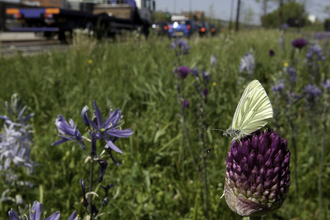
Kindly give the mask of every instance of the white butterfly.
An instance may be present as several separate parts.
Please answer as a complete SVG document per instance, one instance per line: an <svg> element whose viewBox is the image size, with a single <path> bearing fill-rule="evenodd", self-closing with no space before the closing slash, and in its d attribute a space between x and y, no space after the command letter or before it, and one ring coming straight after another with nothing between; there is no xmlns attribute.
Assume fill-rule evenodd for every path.
<svg viewBox="0 0 330 220"><path fill-rule="evenodd" d="M271 103L264 88L258 80L254 80L250 82L244 91L236 109L232 122L232 125L227 130L223 132L223 135L229 137L233 137L232 141L238 140L249 135L265 126L268 122L269 119L273 118L273 111Z"/></svg>

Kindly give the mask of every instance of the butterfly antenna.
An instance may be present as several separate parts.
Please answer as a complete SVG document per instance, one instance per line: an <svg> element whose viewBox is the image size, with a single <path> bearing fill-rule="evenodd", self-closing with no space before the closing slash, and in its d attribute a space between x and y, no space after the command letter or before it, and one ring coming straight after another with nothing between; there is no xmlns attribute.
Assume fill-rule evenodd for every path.
<svg viewBox="0 0 330 220"><path fill-rule="evenodd" d="M220 139L221 135L220 135L214 143L211 148L207 150L207 153L210 153L211 151L214 147L214 146L219 139Z"/></svg>

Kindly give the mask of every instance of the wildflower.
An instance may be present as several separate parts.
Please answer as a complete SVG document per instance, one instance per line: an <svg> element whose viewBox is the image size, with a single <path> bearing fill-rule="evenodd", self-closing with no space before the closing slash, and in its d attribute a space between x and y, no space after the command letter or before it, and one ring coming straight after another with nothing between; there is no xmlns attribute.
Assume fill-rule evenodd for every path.
<svg viewBox="0 0 330 220"><path fill-rule="evenodd" d="M325 89L329 89L330 87L330 79L326 79L328 80L324 80L322 84L322 85L324 88Z"/></svg>
<svg viewBox="0 0 330 220"><path fill-rule="evenodd" d="M181 103L183 108L189 108L189 104L190 104L189 100L186 100Z"/></svg>
<svg viewBox="0 0 330 220"><path fill-rule="evenodd" d="M292 82L296 82L298 77L296 69L292 67L288 67L286 70L287 75L289 76L289 80Z"/></svg>
<svg viewBox="0 0 330 220"><path fill-rule="evenodd" d="M114 187L114 184L108 184L110 185L105 186L107 187L101 186L105 191L105 195L106 194L104 199L102 203L102 205L103 207L107 205L108 201L108 190L113 187Z"/></svg>
<svg viewBox="0 0 330 220"><path fill-rule="evenodd" d="M181 66L175 70L174 69L174 73L176 73L177 74L179 78L184 79L185 79L190 72L192 72L190 68L185 66Z"/></svg>
<svg viewBox="0 0 330 220"><path fill-rule="evenodd" d="M290 91L288 91L286 92L287 96L287 101L288 103L293 104L300 100L300 99L304 96L296 93L290 93Z"/></svg>
<svg viewBox="0 0 330 220"><path fill-rule="evenodd" d="M203 91L203 95L206 97L208 94L208 92L207 88L204 88Z"/></svg>
<svg viewBox="0 0 330 220"><path fill-rule="evenodd" d="M37 201L36 200L33 204L31 213L30 214L30 220L39 220L43 207L44 206ZM26 215L22 216L18 216L18 215L12 208L8 213L10 220L28 219ZM57 211L47 218L44 220L59 220L60 216L60 212L58 211ZM76 211L74 211L71 215L68 220L72 220L76 219L77 215Z"/></svg>
<svg viewBox="0 0 330 220"><path fill-rule="evenodd" d="M316 97L320 95L321 95L321 91L318 87L314 86L313 86L310 84L306 85L303 91L307 96L307 97L310 102L314 102Z"/></svg>
<svg viewBox="0 0 330 220"><path fill-rule="evenodd" d="M211 58L210 56L210 64L215 66L215 64L216 66L218 61L216 55L215 54L212 54Z"/></svg>
<svg viewBox="0 0 330 220"><path fill-rule="evenodd" d="M281 91L285 88L285 84L282 82L278 82L274 85L276 86L272 86L272 90L275 92L283 92Z"/></svg>
<svg viewBox="0 0 330 220"><path fill-rule="evenodd" d="M214 83L211 85L216 86L216 82L212 82Z"/></svg>
<svg viewBox="0 0 330 220"><path fill-rule="evenodd" d="M194 76L195 74L197 81L199 79L198 70L196 66L191 72Z"/></svg>
<svg viewBox="0 0 330 220"><path fill-rule="evenodd" d="M88 206L88 202L86 198L85 187L85 180L83 179L79 179L79 182L81 186L83 198L83 203L84 207L87 207Z"/></svg>
<svg viewBox="0 0 330 220"><path fill-rule="evenodd" d="M59 114L55 122L56 128L57 126L58 132L62 135L57 135L63 139L61 139L53 143L52 142L52 146L55 146L66 142L67 141L71 140L72 141L76 140L81 147L83 149L87 148L86 147L83 141L80 131L78 130L78 126L75 125L72 119L69 119L69 125L68 123L63 116Z"/></svg>
<svg viewBox="0 0 330 220"><path fill-rule="evenodd" d="M102 123L102 117L100 111L97 106L95 101L93 101L96 119L96 123L89 119L88 114L87 116L87 111L83 114L82 115L83 120L87 119L89 124L97 131L95 134L97 139L101 139L104 138L107 144L105 147L106 148L110 147L113 150L119 153L123 153L122 152L114 143L118 138L126 138L132 135L133 133L131 129L126 129L122 130L120 125L118 125L118 123L121 118L121 110L120 112L118 108L113 112L114 111L110 111L108 118Z"/></svg>
<svg viewBox="0 0 330 220"><path fill-rule="evenodd" d="M255 61L254 56L252 53L246 53L241 59L240 67L239 68L239 72L247 71L248 74L253 74L254 69L255 65Z"/></svg>
<svg viewBox="0 0 330 220"><path fill-rule="evenodd" d="M299 38L297 39L296 39L291 42L292 46L293 46L299 49L299 50L303 48L307 43L307 41L305 39Z"/></svg>
<svg viewBox="0 0 330 220"><path fill-rule="evenodd" d="M275 52L273 50L269 50L269 56L273 57L274 55L275 57Z"/></svg>
<svg viewBox="0 0 330 220"><path fill-rule="evenodd" d="M100 175L97 180L99 183L102 182L103 178L104 175L108 164L105 160L98 160L98 161L100 165Z"/></svg>
<svg viewBox="0 0 330 220"><path fill-rule="evenodd" d="M93 63L93 60L88 60L88 63L91 64Z"/></svg>
<svg viewBox="0 0 330 220"><path fill-rule="evenodd" d="M281 25L280 29L285 30L289 28L289 25L285 23Z"/></svg>
<svg viewBox="0 0 330 220"><path fill-rule="evenodd" d="M287 67L289 65L286 61L283 65L285 67Z"/></svg>
<svg viewBox="0 0 330 220"><path fill-rule="evenodd" d="M204 69L201 70L203 78L203 83L206 85L211 79L210 74L206 71L204 71Z"/></svg>
<svg viewBox="0 0 330 220"><path fill-rule="evenodd" d="M179 50L183 52L183 54L188 54L189 52L190 46L188 46L187 41L186 41L181 38L179 39L178 40L173 42L174 43L169 46L174 49L178 48Z"/></svg>
<svg viewBox="0 0 330 220"><path fill-rule="evenodd" d="M325 56L323 55L322 48L319 46L316 45L309 47L309 49L306 55L306 57L310 60L314 58L314 56L317 61L321 61L325 60Z"/></svg>
<svg viewBox="0 0 330 220"><path fill-rule="evenodd" d="M290 156L290 152L287 148L287 143L286 139L282 139L279 134L268 130L263 133L257 131L251 136L246 137L238 142L232 141L226 160L225 190L224 191L226 202L230 209L242 216L261 216L272 212L280 208L287 196L290 185L290 172L289 168Z"/></svg>

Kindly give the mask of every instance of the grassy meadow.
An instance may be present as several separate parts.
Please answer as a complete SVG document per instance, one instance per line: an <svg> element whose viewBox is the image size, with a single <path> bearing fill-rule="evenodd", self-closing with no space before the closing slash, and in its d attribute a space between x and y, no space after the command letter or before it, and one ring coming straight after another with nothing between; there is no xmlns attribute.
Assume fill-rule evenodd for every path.
<svg viewBox="0 0 330 220"><path fill-rule="evenodd" d="M8 101L13 93L18 93L28 108L29 113L34 112L35 116L31 120L34 130L31 154L32 159L39 164L32 175L27 176L21 169L17 171L22 179L33 182L33 189L21 191L24 201L31 204L36 200L42 203L47 216L56 211L61 211L61 219L67 219L75 209L83 218L86 209L81 205L82 197L79 179L89 179L89 164L84 162L86 155L76 143L69 142L56 146L50 145L58 139L55 119L59 113L66 119L72 118L84 136L88 134L81 119L81 110L86 104L93 111L93 100L95 100L102 114L106 115L112 107L122 109L125 123L122 128L131 128L135 132L131 137L118 140L115 144L123 151L122 155L114 152L114 157L122 166L117 166L108 158L108 166L102 185L116 183L109 191L109 203L102 212L109 213L100 219L206 219L204 200L204 186L202 162L203 151L197 138L200 128L197 122L195 108L199 102L194 97L194 87L195 77L191 74L184 80L185 88L183 92L190 101L190 105L186 112L188 133L194 157L198 166L197 172L194 167L182 129L180 107L177 97L176 76L173 72L176 60L175 52L168 46L173 42L166 37L162 38L151 36L148 41L132 38L120 43L101 43L77 38L70 50L63 52L50 52L33 56L20 56L0 58L0 78L2 83L0 89L0 115L10 116L3 102ZM253 30L236 33L223 33L213 38L189 38L190 53L182 57L181 64L193 68L203 68L210 72L211 82L207 85L208 91L205 108L206 122L209 128L228 129L240 97L247 83L257 78L263 85L272 101L276 99L272 87L278 79L285 77L284 66L294 64L298 72L298 79L294 87L296 93L302 94L303 89L309 82L309 70L305 61L308 45L300 51L292 49L291 40L302 37L313 41L312 35L290 32L285 33L285 51L279 47L280 33L276 30ZM288 147L291 152L291 187L287 198L282 207L263 219L292 219L296 220L319 219L329 219L330 177L329 136L325 138L324 164L322 174L322 209L319 204L318 180L323 132L322 120L325 116L329 122L329 115L322 116L323 96L318 99L317 109L310 127L305 98L300 99L291 109L294 113L291 121L295 126L295 136L286 115L286 87L282 97L277 99L274 119L270 120L266 127L276 130L282 137L288 139ZM206 155L207 178L209 213L210 219L232 220L244 218L229 210L224 198L220 199L223 193L226 166L225 162L231 139L223 137L218 140L212 152ZM248 51L253 51L255 57L256 65L252 76L239 72L240 59ZM323 91L320 85L321 79L330 78L330 47L326 46L322 49L327 58L320 63L320 73L317 86ZM292 144L292 136L296 137L297 163L300 203L298 205L295 181L294 154ZM221 131L207 131L206 147L210 147L221 134ZM7 219L7 211L11 208L18 210L14 203L3 203L1 217ZM102 196L94 198L95 204L99 206L103 198L103 188L98 188L97 192ZM216 66L210 67L210 57L214 53L218 60ZM98 152L101 152L105 144L104 140L98 143ZM274 50L276 56L269 56L269 49ZM94 179L99 176L98 166L94 173ZM6 185L2 182L1 193Z"/></svg>

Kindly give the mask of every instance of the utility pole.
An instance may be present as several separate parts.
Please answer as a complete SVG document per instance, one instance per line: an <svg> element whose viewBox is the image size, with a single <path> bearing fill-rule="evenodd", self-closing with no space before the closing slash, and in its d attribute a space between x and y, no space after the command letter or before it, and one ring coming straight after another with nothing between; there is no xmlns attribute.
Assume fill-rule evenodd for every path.
<svg viewBox="0 0 330 220"><path fill-rule="evenodd" d="M192 0L190 0L189 9L189 18L192 19Z"/></svg>
<svg viewBox="0 0 330 220"><path fill-rule="evenodd" d="M239 20L240 8L241 0L238 0L237 11L236 20L236 24L235 31L238 32L239 28Z"/></svg>
<svg viewBox="0 0 330 220"><path fill-rule="evenodd" d="M234 0L232 0L231 3L230 18L229 27L229 31L231 31L232 27L232 16L233 12Z"/></svg>
<svg viewBox="0 0 330 220"><path fill-rule="evenodd" d="M282 20L283 15L282 17L283 11L283 0L280 0L279 3L279 29L281 26L283 21Z"/></svg>

